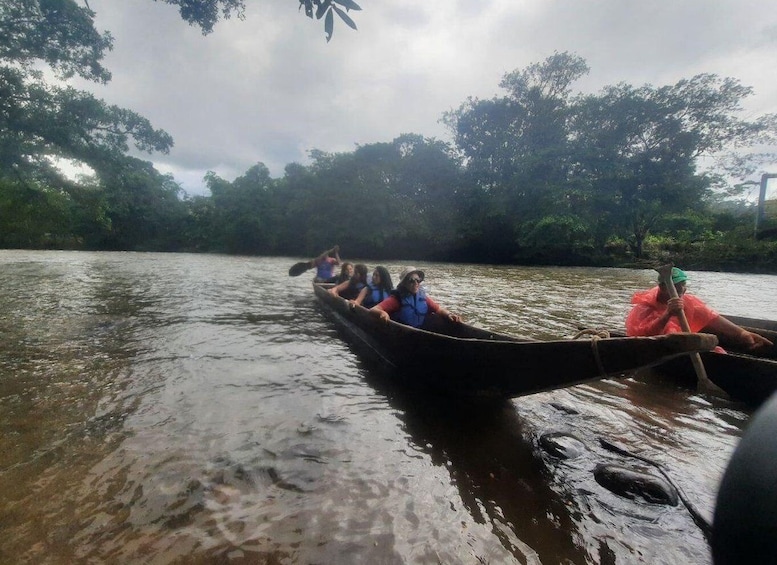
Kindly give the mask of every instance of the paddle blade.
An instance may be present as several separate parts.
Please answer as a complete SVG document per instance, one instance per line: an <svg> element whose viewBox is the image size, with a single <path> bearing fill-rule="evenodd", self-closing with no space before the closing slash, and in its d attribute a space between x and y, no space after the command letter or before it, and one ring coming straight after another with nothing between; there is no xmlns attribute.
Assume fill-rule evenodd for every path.
<svg viewBox="0 0 777 565"><path fill-rule="evenodd" d="M310 261L305 262L299 262L293 265L289 270L289 276L298 276L302 274L313 267Z"/></svg>

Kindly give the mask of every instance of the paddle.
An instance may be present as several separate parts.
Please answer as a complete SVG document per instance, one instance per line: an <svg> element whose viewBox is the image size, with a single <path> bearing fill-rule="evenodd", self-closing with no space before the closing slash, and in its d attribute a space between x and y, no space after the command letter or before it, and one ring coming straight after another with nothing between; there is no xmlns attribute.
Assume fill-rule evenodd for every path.
<svg viewBox="0 0 777 565"><path fill-rule="evenodd" d="M335 245L335 246L324 252L316 258L312 260L304 262L299 262L293 265L289 270L289 276L298 276L310 269L314 268L318 262L325 260L330 253L334 253L337 265L340 261L339 252L339 245Z"/></svg>
<svg viewBox="0 0 777 565"><path fill-rule="evenodd" d="M698 389L705 392L714 393L718 395L728 397L728 395L719 387L712 382L708 377L699 352L689 354L698 380ZM679 297L672 279L672 272L673 264L669 263L656 269L659 274L660 280L664 285L671 299ZM688 333L692 333L685 313L682 309L678 317L682 330Z"/></svg>
<svg viewBox="0 0 777 565"><path fill-rule="evenodd" d="M314 267L314 261L306 261L304 262L299 262L293 265L289 270L289 276L295 277L300 275Z"/></svg>

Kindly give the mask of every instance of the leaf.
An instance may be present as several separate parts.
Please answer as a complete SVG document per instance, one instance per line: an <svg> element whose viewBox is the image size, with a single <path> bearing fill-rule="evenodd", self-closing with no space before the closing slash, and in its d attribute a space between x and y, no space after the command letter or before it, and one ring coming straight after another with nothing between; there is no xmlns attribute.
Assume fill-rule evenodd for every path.
<svg viewBox="0 0 777 565"><path fill-rule="evenodd" d="M343 10L339 8L335 5L333 5L334 10L335 10L343 21L350 27L356 31L357 27L355 23Z"/></svg>
<svg viewBox="0 0 777 565"><path fill-rule="evenodd" d="M328 13L328 10L331 4L331 0L323 0L319 5L316 14L316 18L319 19L326 13Z"/></svg>
<svg viewBox="0 0 777 565"><path fill-rule="evenodd" d="M328 43L332 37L333 31L333 14L332 10L329 10L326 15L325 24L326 39Z"/></svg>
<svg viewBox="0 0 777 565"><path fill-rule="evenodd" d="M352 0L333 0L338 4L342 5L344 7L348 10L360 11L361 7L357 3Z"/></svg>
<svg viewBox="0 0 777 565"><path fill-rule="evenodd" d="M300 5L304 7L306 16L310 18L313 18L313 5L312 0L300 0Z"/></svg>

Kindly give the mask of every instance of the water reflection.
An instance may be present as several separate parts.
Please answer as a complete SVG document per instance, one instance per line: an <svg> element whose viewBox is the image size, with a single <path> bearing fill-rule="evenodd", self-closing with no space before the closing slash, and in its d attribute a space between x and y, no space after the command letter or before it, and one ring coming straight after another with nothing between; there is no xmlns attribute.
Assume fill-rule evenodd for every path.
<svg viewBox="0 0 777 565"><path fill-rule="evenodd" d="M650 506L620 498L597 485L591 470L600 462L629 463L599 447L598 437L607 437L663 464L704 513L711 516L717 482L749 413L738 405L713 400L669 383L610 380L485 407L456 404L395 388L384 372L355 356L316 306L308 280L286 276L291 259L175 255L0 252L0 524L0 562L125 562L474 563L709 562L707 543L682 507ZM651 273L613 269L555 269L423 264L432 295L477 325L511 333L542 337L572 335L580 319L603 325L623 318L631 291L649 284ZM575 436L583 447L579 457L564 460L541 448L541 437L555 432ZM695 284L726 300L725 283L739 287L743 279L693 273ZM736 314L777 318L766 310L717 308Z"/></svg>
<svg viewBox="0 0 777 565"><path fill-rule="evenodd" d="M397 409L411 440L418 450L428 455L433 464L445 468L459 496L449 502L452 508L461 505L476 523L486 525L512 557L523 563L558 562L585 562L583 551L573 543L575 526L565 508L566 501L549 487L547 471L523 422L510 402L476 404L441 398L421 398L404 389L395 388L386 380L392 377L384 374L380 380L371 380L372 384L390 397L391 405Z"/></svg>
<svg viewBox="0 0 777 565"><path fill-rule="evenodd" d="M485 524L515 561L523 563L647 563L707 562L710 556L705 537L685 508L622 498L598 485L593 474L598 464L611 464L661 479L654 467L612 453L601 446L599 438L621 441L669 466L682 484L684 470L676 461L662 457L661 446L667 436L654 440L660 451L652 452L639 431L624 433L629 415L650 434L673 429L674 413L668 412L666 422L652 412L651 407L661 410L660 404L634 405L628 395L608 397L609 408L581 406L580 400L586 396L601 396L603 387L584 386L496 404L468 403L455 399L420 397L411 390L395 385L398 376L376 366L370 366L369 383L388 397L416 449L428 455L434 464L446 470L459 495L450 507L461 504L478 524ZM554 435L574 440L570 458L543 447L543 438ZM692 503L709 513L714 500L695 497ZM628 392L629 388L610 380L602 386ZM704 426L730 427L725 421L706 421ZM743 415L734 411L736 423L742 425ZM662 393L671 397L678 392L667 390Z"/></svg>

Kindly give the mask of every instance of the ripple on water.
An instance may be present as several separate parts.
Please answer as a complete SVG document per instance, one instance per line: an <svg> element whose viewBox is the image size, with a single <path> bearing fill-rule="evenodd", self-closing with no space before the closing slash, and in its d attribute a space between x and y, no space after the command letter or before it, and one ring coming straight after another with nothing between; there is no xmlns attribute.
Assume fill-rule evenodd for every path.
<svg viewBox="0 0 777 565"><path fill-rule="evenodd" d="M626 458L603 449L597 441L603 436L661 464L704 514L710 514L719 477L749 415L735 404L715 402L678 387L621 379L539 394L494 407L477 408L396 389L388 375L358 358L315 304L308 279L287 277L288 267L299 259L116 253L0 253L0 517L5 535L0 540L0 553L11 562L245 562L345 563L382 562L477 563L710 562L706 542L682 508L637 503L612 494L596 482L593 471L597 464L627 465ZM568 269L422 264L432 296L480 326L518 335L555 338L573 334L581 320L608 327L626 314L630 293L650 283L651 273L613 269ZM561 459L540 450L540 437L561 433L580 441L578 456ZM715 275L693 274L693 286L723 300L743 279L725 276L731 287L716 286ZM768 309L731 313L768 317ZM760 294L773 287L771 278L761 283ZM387 264L395 276L400 264Z"/></svg>

